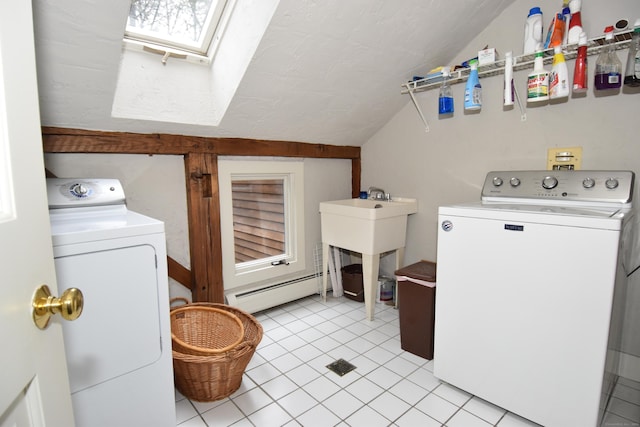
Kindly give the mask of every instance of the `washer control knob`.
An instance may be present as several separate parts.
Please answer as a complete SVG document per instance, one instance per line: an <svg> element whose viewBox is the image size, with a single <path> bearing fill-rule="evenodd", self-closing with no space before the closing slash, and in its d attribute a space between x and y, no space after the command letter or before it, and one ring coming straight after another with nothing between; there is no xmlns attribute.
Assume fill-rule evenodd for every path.
<svg viewBox="0 0 640 427"><path fill-rule="evenodd" d="M70 188L70 192L73 196L81 198L86 197L89 191L89 189L80 183L74 183Z"/></svg>
<svg viewBox="0 0 640 427"><path fill-rule="evenodd" d="M493 180L493 185L496 187L498 187L502 185L503 183L503 179L499 177L494 177Z"/></svg>
<svg viewBox="0 0 640 427"><path fill-rule="evenodd" d="M551 189L555 188L558 184L558 179L552 176L546 176L542 181L542 187L545 189Z"/></svg>
<svg viewBox="0 0 640 427"><path fill-rule="evenodd" d="M520 179L516 177L512 177L510 180L510 185L513 187L518 187L521 183Z"/></svg>
<svg viewBox="0 0 640 427"><path fill-rule="evenodd" d="M592 178L588 177L583 180L583 187L588 189L594 187L595 185L595 180Z"/></svg>
<svg viewBox="0 0 640 427"><path fill-rule="evenodd" d="M618 187L619 183L617 179L615 178L608 178L605 182L605 184L606 188L610 189L614 189Z"/></svg>

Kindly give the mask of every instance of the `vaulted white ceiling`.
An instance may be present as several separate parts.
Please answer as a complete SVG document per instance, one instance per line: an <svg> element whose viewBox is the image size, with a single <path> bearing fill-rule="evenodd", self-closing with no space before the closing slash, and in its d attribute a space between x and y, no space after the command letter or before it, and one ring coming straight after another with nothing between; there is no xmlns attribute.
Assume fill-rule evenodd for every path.
<svg viewBox="0 0 640 427"><path fill-rule="evenodd" d="M281 0L218 127L162 121L112 118L112 111L122 52L122 39L129 8L129 0L33 0L41 116L42 125L99 130L237 137L344 145L362 145L410 100L400 93L400 84L415 75L422 75L435 66L446 64L514 0ZM238 0L241 7L251 7L252 0ZM158 113L165 107L158 104Z"/></svg>

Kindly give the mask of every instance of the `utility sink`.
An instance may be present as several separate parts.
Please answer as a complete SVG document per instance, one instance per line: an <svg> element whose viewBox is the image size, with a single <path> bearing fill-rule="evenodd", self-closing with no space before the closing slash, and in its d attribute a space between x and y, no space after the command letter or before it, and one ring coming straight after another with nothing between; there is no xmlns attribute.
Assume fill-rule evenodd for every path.
<svg viewBox="0 0 640 427"><path fill-rule="evenodd" d="M409 215L417 212L417 199L403 198L395 198L391 201L366 199L350 199L324 202L320 202L321 225L323 249L323 297L326 298L328 261L329 257L329 247L333 246L362 253L364 295L367 319L373 320L374 314L374 305L378 276L380 253L396 250L396 270L402 267L406 237L407 219Z"/></svg>
<svg viewBox="0 0 640 427"><path fill-rule="evenodd" d="M364 199L350 199L324 202L320 202L322 241L331 245L358 252L370 254L378 254L405 246L407 216L417 212L417 199L403 198L397 198L391 201Z"/></svg>

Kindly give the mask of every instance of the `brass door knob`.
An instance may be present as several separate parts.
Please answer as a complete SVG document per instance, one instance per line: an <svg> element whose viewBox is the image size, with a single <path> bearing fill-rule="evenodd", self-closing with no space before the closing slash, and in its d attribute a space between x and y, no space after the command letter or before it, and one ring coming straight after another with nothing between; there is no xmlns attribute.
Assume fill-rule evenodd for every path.
<svg viewBox="0 0 640 427"><path fill-rule="evenodd" d="M33 320L37 327L41 329L46 329L52 315L59 314L66 320L72 321L76 319L81 315L84 301L82 292L76 288L70 288L64 291L60 298L53 297L47 285L42 285L34 294L32 303L33 311Z"/></svg>

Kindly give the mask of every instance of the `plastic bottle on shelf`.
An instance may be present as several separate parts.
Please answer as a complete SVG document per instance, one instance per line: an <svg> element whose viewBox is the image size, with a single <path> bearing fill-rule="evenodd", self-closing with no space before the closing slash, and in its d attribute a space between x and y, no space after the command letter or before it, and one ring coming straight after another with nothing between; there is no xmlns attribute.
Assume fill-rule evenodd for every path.
<svg viewBox="0 0 640 427"><path fill-rule="evenodd" d="M477 59L471 59L469 63L471 70L465 86L464 109L467 110L480 110L482 105L482 92L477 69L478 63Z"/></svg>
<svg viewBox="0 0 640 427"><path fill-rule="evenodd" d="M583 30L581 19L581 0L570 0L569 5L571 15L569 25L569 31L567 39L567 44L572 44L579 43L579 37Z"/></svg>
<svg viewBox="0 0 640 427"><path fill-rule="evenodd" d="M573 78L573 93L583 93L587 91L588 87L588 77L587 54L587 36L585 32L580 33Z"/></svg>
<svg viewBox="0 0 640 427"><path fill-rule="evenodd" d="M596 61L595 72L595 78L594 85L596 90L600 90L617 89L621 87L622 81L621 76L622 64L615 51L615 47L613 44L613 26L609 26L605 28L605 46Z"/></svg>
<svg viewBox="0 0 640 427"><path fill-rule="evenodd" d="M568 44L568 38L570 22L571 12L570 14L570 9L568 6L564 6L566 7L563 7L562 13L564 17L565 28L564 29L562 45L565 46Z"/></svg>
<svg viewBox="0 0 640 427"><path fill-rule="evenodd" d="M634 30L631 43L629 47L628 55L624 80L625 86L634 87L640 86L640 18L638 18L634 24Z"/></svg>
<svg viewBox="0 0 640 427"><path fill-rule="evenodd" d="M547 101L549 98L548 86L549 80L549 72L544 68L543 57L543 50L538 50L535 55L534 68L532 72L528 75L527 92L527 102L534 102Z"/></svg>
<svg viewBox="0 0 640 427"><path fill-rule="evenodd" d="M514 92L513 69L513 56L511 51L505 53L504 81L504 87L503 102L504 106L510 106L514 104Z"/></svg>
<svg viewBox="0 0 640 427"><path fill-rule="evenodd" d="M543 37L542 10L538 7L534 7L530 9L525 25L525 32L523 54L529 54L534 53L538 47L538 46L542 44Z"/></svg>
<svg viewBox="0 0 640 427"><path fill-rule="evenodd" d="M553 48L556 46L562 46L564 37L565 27L564 15L561 13L554 14L554 15L550 24L544 46L545 49Z"/></svg>
<svg viewBox="0 0 640 427"><path fill-rule="evenodd" d="M567 65L563 54L561 50L561 46L554 46L554 55L552 69L549 75L549 99L556 99L568 97L570 91L568 73Z"/></svg>
<svg viewBox="0 0 640 427"><path fill-rule="evenodd" d="M439 97L439 114L442 115L452 114L454 111L454 102L452 90L449 84L448 80L450 76L450 67L443 67L442 71L443 77L443 82L440 88Z"/></svg>

